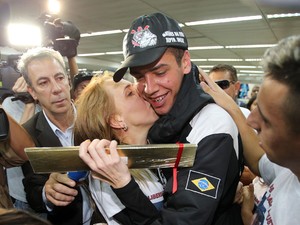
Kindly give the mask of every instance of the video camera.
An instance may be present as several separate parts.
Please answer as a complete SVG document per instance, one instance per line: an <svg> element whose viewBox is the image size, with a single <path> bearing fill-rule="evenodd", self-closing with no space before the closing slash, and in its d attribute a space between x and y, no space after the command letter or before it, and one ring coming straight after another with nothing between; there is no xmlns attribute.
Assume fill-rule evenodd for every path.
<svg viewBox="0 0 300 225"><path fill-rule="evenodd" d="M60 51L61 55L69 58L73 57L77 55L77 47L79 43L80 37L80 31L72 22L68 21L61 21L61 19L48 14L43 14L39 17L39 21L42 26L42 30L44 34L44 46L51 47L55 50Z"/></svg>
<svg viewBox="0 0 300 225"><path fill-rule="evenodd" d="M9 130L9 122L7 116L5 112L1 107L0 110L0 125L1 123L0 130L0 142L3 141L4 141L8 138Z"/></svg>

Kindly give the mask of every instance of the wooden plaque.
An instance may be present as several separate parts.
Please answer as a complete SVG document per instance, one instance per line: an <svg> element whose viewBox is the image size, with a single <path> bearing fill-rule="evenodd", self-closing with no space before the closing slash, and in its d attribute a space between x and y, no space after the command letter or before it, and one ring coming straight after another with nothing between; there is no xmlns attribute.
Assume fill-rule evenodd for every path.
<svg viewBox="0 0 300 225"><path fill-rule="evenodd" d="M28 157L32 167L35 173L44 173L59 172L76 171L89 170L89 167L83 162L79 156L79 146L73 146L71 147L43 147L25 148L25 151ZM174 167L179 147L177 144L149 144L147 145L118 145L118 152L127 163L129 168L163 168ZM193 144L183 144L183 150L180 162L178 167L190 167L193 165L195 157L197 145Z"/></svg>

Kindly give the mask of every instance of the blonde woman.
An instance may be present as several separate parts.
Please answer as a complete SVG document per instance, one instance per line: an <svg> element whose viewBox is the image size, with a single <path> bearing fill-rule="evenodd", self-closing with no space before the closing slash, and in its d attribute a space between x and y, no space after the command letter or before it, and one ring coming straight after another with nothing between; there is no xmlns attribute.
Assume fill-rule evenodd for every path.
<svg viewBox="0 0 300 225"><path fill-rule="evenodd" d="M118 83L114 82L110 73L106 72L101 76L95 76L84 90L76 102L77 110L77 118L75 124L74 131L75 143L79 144L87 139L91 140L98 139L116 140L121 144L147 144L147 135L149 130L152 125L158 118L148 102L144 100L139 96L134 84L124 80ZM126 210L128 210L120 201L114 193L108 183L103 182L98 179L97 174L92 174L95 176L89 178L90 180L89 186L93 197L99 210L106 219L108 224L131 224L130 218L126 216ZM132 169L129 171L147 198L151 200L155 207L159 209L162 207L163 197L163 187L159 180L153 172L147 169Z"/></svg>

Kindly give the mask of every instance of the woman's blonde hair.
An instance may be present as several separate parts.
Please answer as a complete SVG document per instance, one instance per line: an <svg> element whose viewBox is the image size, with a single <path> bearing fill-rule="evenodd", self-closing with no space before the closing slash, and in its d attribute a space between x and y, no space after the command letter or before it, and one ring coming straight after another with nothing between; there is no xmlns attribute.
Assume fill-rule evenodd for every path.
<svg viewBox="0 0 300 225"><path fill-rule="evenodd" d="M75 103L77 110L77 115L74 127L74 139L75 145L79 145L82 142L88 139L92 140L95 139L109 139L107 140L118 139L113 134L112 129L109 124L109 117L114 113L115 109L114 104L114 100L105 89L106 82L112 79L112 73L106 72L102 75L96 75L92 78L90 82L78 98Z"/></svg>

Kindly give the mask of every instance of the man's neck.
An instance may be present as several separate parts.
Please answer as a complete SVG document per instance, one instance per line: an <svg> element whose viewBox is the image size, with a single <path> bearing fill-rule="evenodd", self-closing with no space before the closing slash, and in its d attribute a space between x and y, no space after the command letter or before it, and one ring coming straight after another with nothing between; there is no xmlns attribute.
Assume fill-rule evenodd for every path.
<svg viewBox="0 0 300 225"><path fill-rule="evenodd" d="M67 129L74 123L75 113L72 105L71 105L68 111L63 113L54 113L50 112L47 110L43 110L48 119L58 128L62 131L64 132Z"/></svg>

